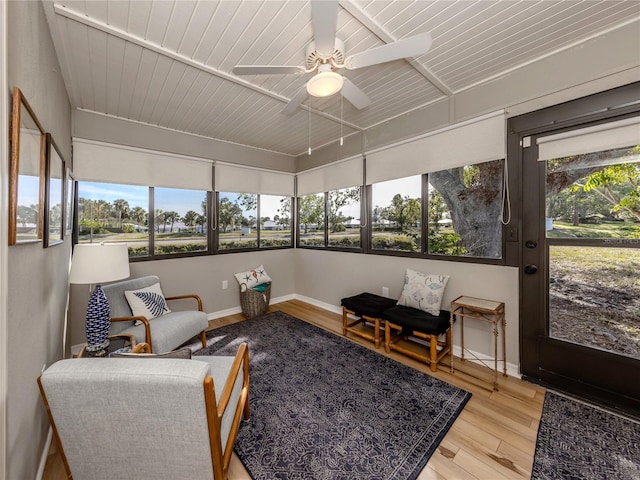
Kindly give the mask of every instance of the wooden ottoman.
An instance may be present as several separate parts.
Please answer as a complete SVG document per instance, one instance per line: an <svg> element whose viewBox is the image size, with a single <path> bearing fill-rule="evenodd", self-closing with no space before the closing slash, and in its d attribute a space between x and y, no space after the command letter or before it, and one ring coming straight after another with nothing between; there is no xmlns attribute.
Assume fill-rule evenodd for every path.
<svg viewBox="0 0 640 480"><path fill-rule="evenodd" d="M380 324L383 312L388 309L396 305L397 301L389 298L365 292L351 297L344 298L340 301L343 308L343 335L347 337L347 332L350 332L361 337L374 342L375 348L380 347ZM361 324L365 324L366 322L373 323L373 333L355 327ZM348 315L353 315L359 317L354 321L349 322Z"/></svg>
<svg viewBox="0 0 640 480"><path fill-rule="evenodd" d="M415 308L397 305L383 312L383 318L385 322L385 349L388 354L392 350L397 351L430 365L431 372L437 371L437 365L445 355L450 354L450 370L453 374L453 357L452 330L454 318L448 311L441 310L439 316L435 316ZM421 348L425 347L428 351L423 354L413 349L407 348L397 343L400 339L410 341L409 337L413 337L427 342L427 344L413 342ZM438 337L446 333L446 342L439 341Z"/></svg>

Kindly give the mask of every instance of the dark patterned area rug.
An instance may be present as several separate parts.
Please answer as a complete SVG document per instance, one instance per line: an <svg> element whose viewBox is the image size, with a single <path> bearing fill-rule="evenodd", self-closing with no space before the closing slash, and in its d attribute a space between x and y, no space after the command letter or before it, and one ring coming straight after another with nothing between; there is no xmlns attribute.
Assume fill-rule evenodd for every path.
<svg viewBox="0 0 640 480"><path fill-rule="evenodd" d="M208 333L208 348L197 351L194 355L233 355L241 342L248 342L250 355L250 420L242 423L234 450L255 480L294 479L349 479L415 479L423 468L469 399L471 394L282 312L275 312L261 317L219 328Z"/></svg>
<svg viewBox="0 0 640 480"><path fill-rule="evenodd" d="M532 480L545 479L553 480L564 479L601 480L640 479L640 423L608 412L602 409L547 391L537 439L532 475Z"/></svg>

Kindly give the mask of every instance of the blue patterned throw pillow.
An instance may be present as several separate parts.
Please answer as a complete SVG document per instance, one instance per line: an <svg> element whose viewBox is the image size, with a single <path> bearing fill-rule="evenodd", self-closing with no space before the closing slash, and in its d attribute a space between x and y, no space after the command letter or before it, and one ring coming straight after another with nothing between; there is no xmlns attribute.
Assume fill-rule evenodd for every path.
<svg viewBox="0 0 640 480"><path fill-rule="evenodd" d="M158 282L148 287L131 291L125 291L125 296L132 311L133 316L142 316L148 319L151 319L171 312L167 306L165 298ZM136 325L142 323L137 321Z"/></svg>

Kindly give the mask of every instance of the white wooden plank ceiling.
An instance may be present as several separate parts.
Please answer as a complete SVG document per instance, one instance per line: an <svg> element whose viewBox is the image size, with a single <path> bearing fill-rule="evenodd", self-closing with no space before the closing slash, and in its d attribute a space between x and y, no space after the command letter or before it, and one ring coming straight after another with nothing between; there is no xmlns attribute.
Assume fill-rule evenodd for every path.
<svg viewBox="0 0 640 480"><path fill-rule="evenodd" d="M313 39L310 3L299 0L174 0L43 0L72 107L291 155L304 153L309 143L308 114L307 106L311 105L311 144L315 147L335 141L340 136L341 96L307 99L292 117L279 113L312 74L235 76L231 71L236 64L304 65L306 47ZM346 101L342 102L344 134L368 128L481 83L628 22L639 19L640 2L607 0L467 1L437 0L391 1L340 0L336 36L344 42L346 56L428 31L434 40L430 50L417 58L341 72L372 99L371 105L359 111Z"/></svg>

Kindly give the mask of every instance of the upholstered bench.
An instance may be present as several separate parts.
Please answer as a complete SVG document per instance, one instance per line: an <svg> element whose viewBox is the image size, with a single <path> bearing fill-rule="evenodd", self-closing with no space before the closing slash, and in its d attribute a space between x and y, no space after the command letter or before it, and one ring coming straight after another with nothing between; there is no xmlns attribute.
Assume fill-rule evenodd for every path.
<svg viewBox="0 0 640 480"><path fill-rule="evenodd" d="M344 298L340 301L343 308L343 335L347 337L347 332L350 332L361 337L374 342L375 348L380 347L380 324L382 315L384 311L396 305L396 300L366 292L350 297ZM373 323L373 330L372 334L360 328L356 328L357 325L367 323L365 322ZM349 322L348 314L358 317L355 321Z"/></svg>
<svg viewBox="0 0 640 480"><path fill-rule="evenodd" d="M439 315L435 316L421 310L406 306L396 305L384 311L382 318L385 322L385 349L388 354L392 350L400 352L415 359L429 364L432 372L437 371L437 365L445 355L450 354L450 370L453 374L453 359L452 332L454 317L447 311L441 310ZM428 352L424 355L415 350L396 343L400 340L411 341L410 337L427 341L427 345L416 342L411 342L421 347L426 347ZM446 334L446 342L438 340L442 334Z"/></svg>

